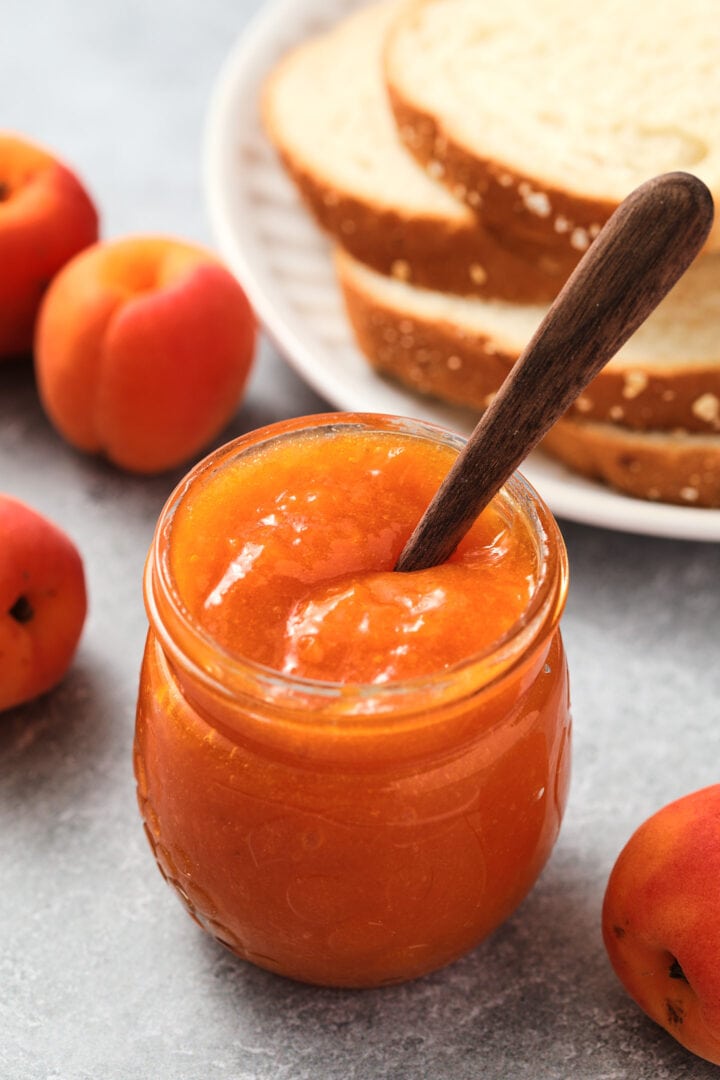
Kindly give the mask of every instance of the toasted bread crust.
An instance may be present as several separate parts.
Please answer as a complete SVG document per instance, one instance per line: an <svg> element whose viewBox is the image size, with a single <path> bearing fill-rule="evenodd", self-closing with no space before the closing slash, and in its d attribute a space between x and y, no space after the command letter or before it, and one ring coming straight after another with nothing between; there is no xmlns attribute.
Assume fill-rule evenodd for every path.
<svg viewBox="0 0 720 1080"><path fill-rule="evenodd" d="M452 403L483 410L517 358L519 350L478 331L470 332L452 321L401 309L374 290L366 288L363 277L355 272L352 263L340 256L335 263L351 326L361 349L375 369L390 375L412 389ZM648 364L609 365L598 375L573 406L569 414L578 419L617 423L634 430L678 430L707 434L720 432L720 363L709 360L704 364L652 367Z"/></svg>
<svg viewBox="0 0 720 1080"><path fill-rule="evenodd" d="M513 356L496 350L489 338L478 335L461 341L451 323L420 320L412 316L400 317L396 309L380 304L356 283L341 272L339 277L347 312L358 345L372 366L380 373L391 376L412 390L481 411L485 408L512 366Z"/></svg>
<svg viewBox="0 0 720 1080"><path fill-rule="evenodd" d="M542 442L541 448L576 472L592 479L599 479L616 489L633 497L683 505L710 508L720 508L720 437L687 436L676 440L669 437L652 439L616 425L575 422L566 418L557 423Z"/></svg>
<svg viewBox="0 0 720 1080"><path fill-rule="evenodd" d="M388 94L400 138L422 167L482 216L488 227L506 237L506 242L520 250L527 244L540 248L558 269L560 276L567 278L618 205L615 201L594 199L546 184L540 185L537 178L524 175L501 162L481 158L454 140L435 118L407 101L390 80Z"/></svg>
<svg viewBox="0 0 720 1080"><path fill-rule="evenodd" d="M320 228L352 256L380 273L426 288L458 295L500 299L520 303L549 302L557 295L566 277L562 263L540 250L517 253L476 222L466 227L435 217L404 216L399 208L376 206L338 188L312 172L283 148L280 137L276 135L273 139L284 166Z"/></svg>

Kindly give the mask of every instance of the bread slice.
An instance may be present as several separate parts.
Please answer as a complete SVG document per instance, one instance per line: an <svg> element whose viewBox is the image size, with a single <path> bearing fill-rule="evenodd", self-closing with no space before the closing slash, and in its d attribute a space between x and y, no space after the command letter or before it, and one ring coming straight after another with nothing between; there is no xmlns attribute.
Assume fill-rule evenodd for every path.
<svg viewBox="0 0 720 1080"><path fill-rule="evenodd" d="M335 265L352 328L362 351L376 369L397 379L410 388L455 403L483 410L547 311L545 306L452 297L436 291L425 290L382 276L338 250ZM693 433L720 433L720 256L703 256L694 263L658 308L581 395L571 412L578 419L619 423L637 431L681 429Z"/></svg>
<svg viewBox="0 0 720 1080"><path fill-rule="evenodd" d="M502 4L469 0L409 0L388 31L384 56L385 76L400 136L419 161L504 234L538 243L569 273L617 204L640 183L658 173L679 169L697 174L720 200L720 21L714 0L658 0L650 6L619 0L502 0ZM720 251L720 216L708 240L707 250Z"/></svg>
<svg viewBox="0 0 720 1080"><path fill-rule="evenodd" d="M621 492L639 498L699 507L720 507L720 435L694 434L680 432L634 431L616 424L579 421L563 418L551 430L540 445L542 450L561 461L574 471L593 479L599 479Z"/></svg>
<svg viewBox="0 0 720 1080"><path fill-rule="evenodd" d="M271 74L265 86L261 104L264 127L319 225L352 255L380 272L423 286L464 295L492 296L521 301L548 300L555 296L565 277L562 266L541 248L505 240L485 230L469 206L426 175L398 139L383 82L381 56L386 30L398 7L392 1L362 9L323 35L304 43L288 54Z"/></svg>

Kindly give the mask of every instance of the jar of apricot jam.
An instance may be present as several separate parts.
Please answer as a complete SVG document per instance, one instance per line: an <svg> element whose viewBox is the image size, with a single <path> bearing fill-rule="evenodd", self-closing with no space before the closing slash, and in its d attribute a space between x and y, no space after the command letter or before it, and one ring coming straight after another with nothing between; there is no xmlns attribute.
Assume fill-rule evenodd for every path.
<svg viewBox="0 0 720 1080"><path fill-rule="evenodd" d="M446 564L403 575L392 570L404 544L463 444L463 439L427 423L366 414L329 414L280 423L235 440L200 463L177 488L160 516L147 564L145 594L150 627L142 670L135 743L135 765L140 809L158 866L198 923L243 959L298 980L333 986L378 986L419 976L462 956L505 920L533 885L558 836L568 788L570 724L566 663L558 625L566 597L567 563L561 536L550 512L521 476L515 475L486 509Z"/></svg>

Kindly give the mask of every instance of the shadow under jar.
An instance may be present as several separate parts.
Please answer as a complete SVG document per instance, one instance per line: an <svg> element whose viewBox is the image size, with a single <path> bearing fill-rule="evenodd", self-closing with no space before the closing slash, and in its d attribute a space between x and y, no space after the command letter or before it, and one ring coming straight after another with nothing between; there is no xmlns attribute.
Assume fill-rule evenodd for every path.
<svg viewBox="0 0 720 1080"><path fill-rule="evenodd" d="M533 885L558 836L568 787L570 726L566 662L558 626L567 591L567 556L553 516L522 477L516 474L483 513L447 564L410 574L391 572L409 534L464 443L461 438L427 423L367 414L328 414L284 422L240 438L199 463L173 493L160 517L146 567L145 594L150 626L141 675L134 756L140 809L158 865L199 924L244 959L284 975L316 984L351 987L377 986L417 977L460 957L505 920Z"/></svg>

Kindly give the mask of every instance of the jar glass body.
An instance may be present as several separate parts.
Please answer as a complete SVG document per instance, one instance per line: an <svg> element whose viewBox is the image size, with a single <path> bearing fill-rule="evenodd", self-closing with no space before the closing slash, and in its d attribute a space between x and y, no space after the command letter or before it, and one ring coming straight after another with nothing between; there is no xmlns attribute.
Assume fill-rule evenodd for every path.
<svg viewBox="0 0 720 1080"><path fill-rule="evenodd" d="M328 986L376 986L416 977L452 961L476 945L511 913L538 877L558 835L568 788L570 728L567 670L558 624L566 596L567 570L563 543L551 515L520 476L502 492L510 519L519 514L537 537L538 581L529 610L491 652L437 675L379 688L292 680L226 654L196 627L175 592L168 568L174 511L196 483L269 439L284 439L292 453L292 436L311 426L331 440L339 424L359 426L371 438L377 433L445 441L458 450L463 441L433 426L392 418L343 415L287 422L239 439L197 466L170 499L160 518L146 568L145 593L150 625L140 681L134 759L140 809L159 868L199 924L244 959L287 976Z"/></svg>

